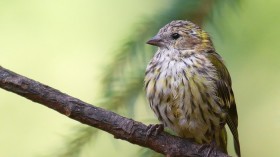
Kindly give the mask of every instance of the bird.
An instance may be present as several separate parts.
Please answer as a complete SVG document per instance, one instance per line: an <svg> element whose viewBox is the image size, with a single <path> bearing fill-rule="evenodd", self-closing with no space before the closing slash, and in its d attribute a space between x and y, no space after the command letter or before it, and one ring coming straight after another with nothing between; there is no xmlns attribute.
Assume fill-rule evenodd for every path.
<svg viewBox="0 0 280 157"><path fill-rule="evenodd" d="M241 157L240 147L238 133L238 117L234 94L232 88L232 83L230 75L221 56L216 51L212 41L208 33L195 24L190 21L184 20L174 20L162 27L154 37L147 41L148 44L158 47L158 49L147 66L145 74L144 85L146 96L151 108L157 117L163 127L169 128L180 137L192 139L199 144L210 144L214 142L216 147L227 154L227 135L225 125L227 124L232 134L234 141L234 145L236 154Z"/></svg>

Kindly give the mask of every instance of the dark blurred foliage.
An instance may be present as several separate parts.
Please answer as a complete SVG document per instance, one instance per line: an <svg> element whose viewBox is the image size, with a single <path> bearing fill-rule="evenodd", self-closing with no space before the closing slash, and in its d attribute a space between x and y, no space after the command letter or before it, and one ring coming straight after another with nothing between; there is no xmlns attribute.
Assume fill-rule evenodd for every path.
<svg viewBox="0 0 280 157"><path fill-rule="evenodd" d="M174 0L169 4L169 8L160 12L155 17L147 17L140 21L140 24L136 26L124 42L119 44L119 48L114 52L115 56L112 62L108 65L104 71L103 85L101 93L103 98L99 101L98 105L102 107L128 117L133 118L136 101L139 95L143 95L143 84L145 68L155 51L155 48L145 46L145 42L154 35L156 34L161 27L173 20L180 19L187 19L203 27L204 22L207 20L211 22L211 13L214 11L219 13L219 8L221 8L225 5L229 5L232 7L237 7L238 0ZM73 136L67 138L65 149L60 151L52 156L67 157L78 157L83 149L88 143L93 142L99 130L86 126L79 127L73 131ZM150 157L157 157L161 155L150 150L150 149L143 148L137 152L137 156Z"/></svg>

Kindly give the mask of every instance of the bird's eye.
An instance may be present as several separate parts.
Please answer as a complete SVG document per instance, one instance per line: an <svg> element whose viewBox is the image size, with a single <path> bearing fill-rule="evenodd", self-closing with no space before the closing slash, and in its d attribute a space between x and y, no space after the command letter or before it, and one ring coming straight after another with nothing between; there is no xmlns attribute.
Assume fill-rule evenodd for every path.
<svg viewBox="0 0 280 157"><path fill-rule="evenodd" d="M174 33L170 36L175 40L177 39L181 36L177 33Z"/></svg>

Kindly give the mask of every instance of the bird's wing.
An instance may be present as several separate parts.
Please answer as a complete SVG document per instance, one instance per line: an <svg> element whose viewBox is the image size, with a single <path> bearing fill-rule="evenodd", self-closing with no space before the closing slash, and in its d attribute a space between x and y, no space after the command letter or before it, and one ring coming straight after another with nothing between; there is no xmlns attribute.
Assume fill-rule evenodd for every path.
<svg viewBox="0 0 280 157"><path fill-rule="evenodd" d="M240 148L238 133L237 126L238 128L238 117L235 100L234 101L234 96L231 85L231 79L228 71L221 58L218 54L214 52L210 52L207 57L211 62L216 69L219 78L216 82L217 88L217 94L222 100L224 104L223 104L228 111L228 115L226 119L226 123L227 123L233 135L234 141L235 150L238 156L241 157Z"/></svg>

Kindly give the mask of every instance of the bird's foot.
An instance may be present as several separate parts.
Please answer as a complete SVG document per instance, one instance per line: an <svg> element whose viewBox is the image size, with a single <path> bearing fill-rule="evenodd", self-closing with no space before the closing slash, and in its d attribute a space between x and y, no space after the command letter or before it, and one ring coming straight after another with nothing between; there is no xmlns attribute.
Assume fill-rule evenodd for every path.
<svg viewBox="0 0 280 157"><path fill-rule="evenodd" d="M207 149L206 157L210 157L214 155L212 154L215 153L215 156L217 156L217 146L215 142L211 142L210 144L205 144L201 145L201 146L198 150L198 152L203 151ZM213 152L214 150L215 152Z"/></svg>
<svg viewBox="0 0 280 157"><path fill-rule="evenodd" d="M162 124L150 124L149 126L148 124L146 135L146 139L145 137L146 140L144 141L147 141L148 137L152 135L153 133L153 135L157 135L161 133L161 131L162 133L164 129L164 125Z"/></svg>

